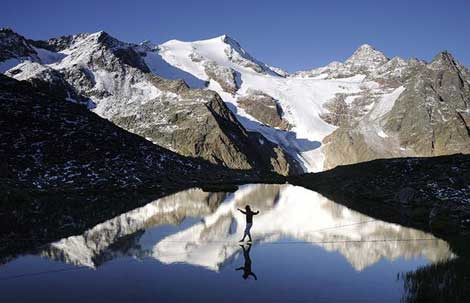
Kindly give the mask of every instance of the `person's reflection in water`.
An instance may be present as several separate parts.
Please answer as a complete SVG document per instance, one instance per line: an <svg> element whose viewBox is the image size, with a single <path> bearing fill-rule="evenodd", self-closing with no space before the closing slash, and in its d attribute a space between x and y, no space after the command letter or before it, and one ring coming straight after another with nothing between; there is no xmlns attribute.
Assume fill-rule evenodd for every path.
<svg viewBox="0 0 470 303"><path fill-rule="evenodd" d="M255 280L257 280L257 276L251 271L251 266L252 264L250 256L251 244L248 244L248 248L246 250L244 245L239 245L242 247L243 251L244 259L245 259L245 263L243 267L236 268L237 272L239 270L243 270L244 272L242 277L245 279L247 279L250 275L254 277Z"/></svg>

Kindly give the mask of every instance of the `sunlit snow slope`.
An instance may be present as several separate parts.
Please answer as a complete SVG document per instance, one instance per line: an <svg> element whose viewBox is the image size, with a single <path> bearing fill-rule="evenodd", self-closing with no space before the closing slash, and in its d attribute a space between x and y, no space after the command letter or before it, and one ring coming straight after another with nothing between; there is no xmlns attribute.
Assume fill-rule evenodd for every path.
<svg viewBox="0 0 470 303"><path fill-rule="evenodd" d="M320 118L321 114L327 112L323 106L325 102L333 98L338 93L352 94L361 91L365 86L374 85L363 81L365 76L357 75L352 77L337 79L323 79L319 77L307 78L299 76L287 77L277 69L272 68L256 60L243 50L238 43L226 35L212 39L192 42L185 42L174 40L169 41L159 46L153 54L147 56L146 62L152 71L168 77L171 73L167 69L163 69L160 61L155 62L155 56L159 57L175 68L190 74L192 79L186 79L188 83L198 83L193 79L197 79L209 82L209 88L218 92L236 114L240 121L248 130L259 131L269 139L281 145L300 160L307 171L318 171L323 169L323 159L320 142L336 128ZM282 130L267 126L261 123L255 118L244 111L237 101L254 90L262 91L277 100L282 108L284 117L292 127L290 130ZM237 87L235 92L227 92L221 85L227 72L234 75ZM177 77L182 75L174 73Z"/></svg>

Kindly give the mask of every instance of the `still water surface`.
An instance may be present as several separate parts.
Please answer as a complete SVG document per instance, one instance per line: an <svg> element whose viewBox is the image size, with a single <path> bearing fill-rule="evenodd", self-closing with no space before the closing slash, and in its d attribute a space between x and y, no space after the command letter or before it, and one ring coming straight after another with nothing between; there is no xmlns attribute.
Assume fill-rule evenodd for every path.
<svg viewBox="0 0 470 303"><path fill-rule="evenodd" d="M190 189L158 200L95 226L83 234L66 238L46 246L36 255L22 256L0 267L0 302L293 302L399 302L403 294L402 274L433 263L453 258L447 243L423 232L378 220L356 212L323 197L318 193L293 185L244 185L233 193L208 193L198 189ZM239 244L245 225L245 216L236 210L247 204L261 213L254 217L252 232L254 242L252 246Z"/></svg>

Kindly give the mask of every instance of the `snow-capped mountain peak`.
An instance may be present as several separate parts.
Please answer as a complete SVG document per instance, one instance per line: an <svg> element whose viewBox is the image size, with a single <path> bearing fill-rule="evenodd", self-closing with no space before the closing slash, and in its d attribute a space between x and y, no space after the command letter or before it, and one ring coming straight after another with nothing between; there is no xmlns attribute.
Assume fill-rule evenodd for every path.
<svg viewBox="0 0 470 303"><path fill-rule="evenodd" d="M388 59L383 53L377 50L369 44L363 44L354 52L352 56L348 58L345 62L346 65L350 65L352 69L366 68L368 70L374 69L386 63Z"/></svg>
<svg viewBox="0 0 470 303"><path fill-rule="evenodd" d="M187 42L176 40L171 40L159 45L159 54L166 62L191 74L202 80L209 80L210 74L214 73L227 75L233 72L247 72L252 73L267 74L275 76L280 76L274 69L256 59L243 49L239 43L234 39L227 35L223 35L210 39Z"/></svg>
<svg viewBox="0 0 470 303"><path fill-rule="evenodd" d="M354 52L344 63L336 61L334 61L325 66L316 68L310 70L297 72L291 75L295 77L306 78L329 79L351 77L359 74L363 75L367 75L378 72L376 71L390 61L383 53L377 50L372 46L368 44L363 44L357 48Z"/></svg>

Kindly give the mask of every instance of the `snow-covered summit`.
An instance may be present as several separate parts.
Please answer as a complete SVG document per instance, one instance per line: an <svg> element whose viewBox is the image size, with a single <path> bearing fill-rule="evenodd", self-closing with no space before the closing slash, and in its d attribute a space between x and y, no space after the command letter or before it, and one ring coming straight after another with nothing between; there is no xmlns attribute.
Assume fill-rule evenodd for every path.
<svg viewBox="0 0 470 303"><path fill-rule="evenodd" d="M349 58L343 62L334 61L325 66L304 71L300 71L293 74L292 77L311 78L319 78L323 79L327 78L331 79L336 78L344 78L353 76L359 74L367 75L376 73L379 68L385 65L390 60L382 52L377 50L372 46L368 44L363 44L357 48L353 54Z"/></svg>
<svg viewBox="0 0 470 303"><path fill-rule="evenodd" d="M205 73L194 66L201 62L213 62L220 66L232 69L236 71L243 72L247 71L252 72L261 73L279 76L275 70L252 56L233 38L225 34L217 37L205 40L199 40L191 42L187 42L178 40L171 40L160 45L160 54L167 62L173 65L179 65L184 68L193 70L191 73L202 79L206 80ZM175 62L174 58L178 58L179 62ZM186 62L180 61L183 57Z"/></svg>
<svg viewBox="0 0 470 303"><path fill-rule="evenodd" d="M354 52L352 56L345 61L345 65L349 67L352 72L359 72L362 70L371 71L384 64L388 62L388 58L381 52L377 50L369 44L363 44Z"/></svg>

